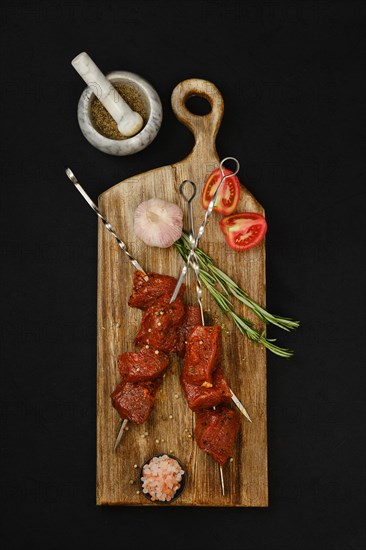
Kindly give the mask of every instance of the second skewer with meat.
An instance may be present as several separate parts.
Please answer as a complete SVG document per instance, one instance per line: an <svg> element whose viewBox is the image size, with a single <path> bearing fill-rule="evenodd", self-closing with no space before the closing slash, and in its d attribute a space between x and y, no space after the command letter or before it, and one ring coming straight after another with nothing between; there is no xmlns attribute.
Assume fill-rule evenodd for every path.
<svg viewBox="0 0 366 550"><path fill-rule="evenodd" d="M251 421L247 412L229 387L221 369L222 349L221 330L219 326L205 326L205 320L202 302L202 287L200 279L199 263L195 250L197 239L194 229L192 202L196 195L196 186L191 180L184 180L178 189L188 205L189 235L191 246L191 265L195 274L196 282L196 293L202 323L191 330L187 338L184 365L181 375L181 382L189 408L194 412L197 412L196 419L195 439L199 447L210 455L219 465L222 494L225 495L225 488L223 472L223 466L231 454L240 425L240 416L237 411L229 409L226 405L232 398L243 414ZM179 279L173 297L178 294L182 278ZM202 237L205 221L200 229ZM187 184L190 188L187 195Z"/></svg>

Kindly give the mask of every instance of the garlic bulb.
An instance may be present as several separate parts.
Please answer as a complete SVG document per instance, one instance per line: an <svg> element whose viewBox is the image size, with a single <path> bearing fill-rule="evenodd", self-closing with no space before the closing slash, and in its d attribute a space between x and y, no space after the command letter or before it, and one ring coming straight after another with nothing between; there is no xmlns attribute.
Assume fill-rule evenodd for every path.
<svg viewBox="0 0 366 550"><path fill-rule="evenodd" d="M182 233L183 221L183 213L180 207L175 204L156 198L142 202L136 209L134 219L134 231L137 237L138 237L149 246L155 247L166 248L170 247L175 241L179 239Z"/></svg>

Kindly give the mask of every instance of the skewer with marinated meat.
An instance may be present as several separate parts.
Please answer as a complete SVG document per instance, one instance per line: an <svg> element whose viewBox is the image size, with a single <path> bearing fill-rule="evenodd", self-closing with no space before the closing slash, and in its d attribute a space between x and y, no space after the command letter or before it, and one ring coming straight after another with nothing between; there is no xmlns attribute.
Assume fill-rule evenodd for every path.
<svg viewBox="0 0 366 550"><path fill-rule="evenodd" d="M158 299L168 303L177 282L173 277L166 276L152 273L148 275L128 250L126 244L119 238L109 222L103 215L97 206L87 194L80 184L71 170L67 167L66 174L93 210L102 221L106 229L115 239L118 245L125 254L131 263L137 271L135 275L134 288L129 304L133 307L137 307L144 310ZM115 443L115 450L121 438L127 422L127 418L131 418L131 421L141 422L143 418L147 419L151 411L160 379L155 377L153 382L146 381L131 382L126 380L126 372L124 369L124 378L112 394L112 403L124 418ZM140 402L140 398L131 399L128 395L143 396L144 407L140 406L139 412L135 402ZM178 296L181 297L184 292L183 284L179 291ZM136 368L134 372L136 376Z"/></svg>
<svg viewBox="0 0 366 550"><path fill-rule="evenodd" d="M118 367L121 377L121 381L111 395L112 404L124 420L119 434L116 441L115 448L118 444L127 420L139 424L145 422L149 417L152 411L157 391L162 381L162 376L169 364L169 358L168 353L176 351L181 353L184 348L184 344L188 331L196 324L198 317L198 308L189 306L186 310L182 300L184 286L174 304L169 304L170 292L177 281L172 277L152 273L148 273L148 281L140 271L135 274L133 288L129 303L133 307L137 307L144 311L140 329L135 340L136 345L142 346L138 352L126 352L118 356Z"/></svg>
<svg viewBox="0 0 366 550"><path fill-rule="evenodd" d="M196 423L195 438L200 448L207 452L219 463L222 494L225 495L225 487L223 475L223 465L231 453L235 438L240 426L240 418L239 413L221 405L217 410L215 406L233 399L243 414L247 415L246 411L227 384L219 365L222 357L221 338L221 332L219 327L206 327L202 303L202 288L200 277L199 261L195 251L199 239L202 235L209 215L213 208L216 197L217 191L210 203L203 222L196 237L194 233L194 228L192 202L196 194L196 185L192 182L186 179L180 186L179 191L188 204L189 234L191 249L188 259L172 295L171 302L178 296L181 284L190 262L196 277L196 291L200 312L202 326L196 326L190 332L187 338L186 353L181 381L190 409L197 410L201 407L207 407L201 411L196 412ZM190 197L185 194L184 188L187 183L191 184L192 190ZM219 188L224 180L224 173L222 170L222 178Z"/></svg>

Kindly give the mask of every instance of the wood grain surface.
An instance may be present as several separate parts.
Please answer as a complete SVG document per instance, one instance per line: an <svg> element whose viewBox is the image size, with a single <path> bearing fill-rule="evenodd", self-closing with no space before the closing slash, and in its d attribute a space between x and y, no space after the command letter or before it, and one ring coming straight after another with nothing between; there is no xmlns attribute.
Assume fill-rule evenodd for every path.
<svg viewBox="0 0 366 550"><path fill-rule="evenodd" d="M120 424L119 416L111 404L110 394L120 380L116 360L118 354L134 350L134 340L141 318L141 312L127 305L135 270L99 221L98 246L98 356L97 379L97 505L134 505L155 506L139 490L137 482L140 467L145 460L154 455L170 452L180 459L187 472L186 486L181 497L169 506L268 506L266 395L266 353L264 348L252 343L235 328L230 320L224 317L207 292L203 294L204 307L223 328L223 369L231 387L247 408L253 422L249 423L244 417L233 455L233 461L228 461L223 468L227 496L221 496L218 465L205 453L198 448L193 440L194 414L188 409L179 384L180 361L174 356L157 398L154 409L148 421L142 426L130 424L116 452L112 449ZM188 226L185 205L177 191L183 179L191 179L197 184L199 196L207 175L220 164L215 145L215 140L223 114L223 99L217 88L206 80L192 79L179 83L172 93L172 107L177 118L191 130L195 138L195 145L191 153L180 162L137 175L118 184L104 192L99 199L99 207L145 269L177 277L182 267L182 260L174 247L167 250L148 247L136 238L133 231L133 212L141 201L156 197L180 204L185 212L185 227ZM200 244L201 248L211 255L217 264L246 290L253 299L265 306L265 243L242 254L233 252L226 244L218 224L220 216L214 212ZM204 116L194 115L186 109L185 102L192 95L202 96L210 102L211 112ZM262 207L243 185L239 211L264 212ZM195 304L195 287L193 274L189 272L186 280L187 288L185 299L188 304ZM249 310L237 302L235 309L262 329L261 324ZM194 206L196 228L201 224L204 213L198 198Z"/></svg>

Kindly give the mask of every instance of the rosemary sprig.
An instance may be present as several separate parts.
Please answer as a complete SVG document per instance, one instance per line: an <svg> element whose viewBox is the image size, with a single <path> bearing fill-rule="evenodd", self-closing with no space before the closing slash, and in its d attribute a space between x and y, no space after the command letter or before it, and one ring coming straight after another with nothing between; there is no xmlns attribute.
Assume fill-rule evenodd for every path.
<svg viewBox="0 0 366 550"><path fill-rule="evenodd" d="M236 298L252 310L263 322L272 324L284 330L289 331L298 328L300 323L297 321L290 318L274 315L265 310L265 309L250 298L247 292L242 289L226 274L216 266L215 266L211 257L203 251L197 248L196 253L200 261L200 266L209 271L217 284L219 284L226 294L229 294ZM185 249L189 252L190 247L189 238L187 234L183 232L181 240Z"/></svg>
<svg viewBox="0 0 366 550"><path fill-rule="evenodd" d="M282 357L289 358L294 354L291 350L279 347L274 343L276 339L269 339L255 329L252 322L235 313L233 305L229 298L230 296L234 297L251 309L263 322L273 324L287 331L297 328L300 322L270 314L261 306L252 300L245 291L240 288L232 279L221 270L215 266L211 257L199 248L196 251L200 266L200 273L202 281L224 314L232 318L239 331L253 341L263 345L272 352ZM182 257L186 262L190 248L190 242L187 234L183 232L181 239L175 242L175 246ZM216 287L219 286L220 290Z"/></svg>

